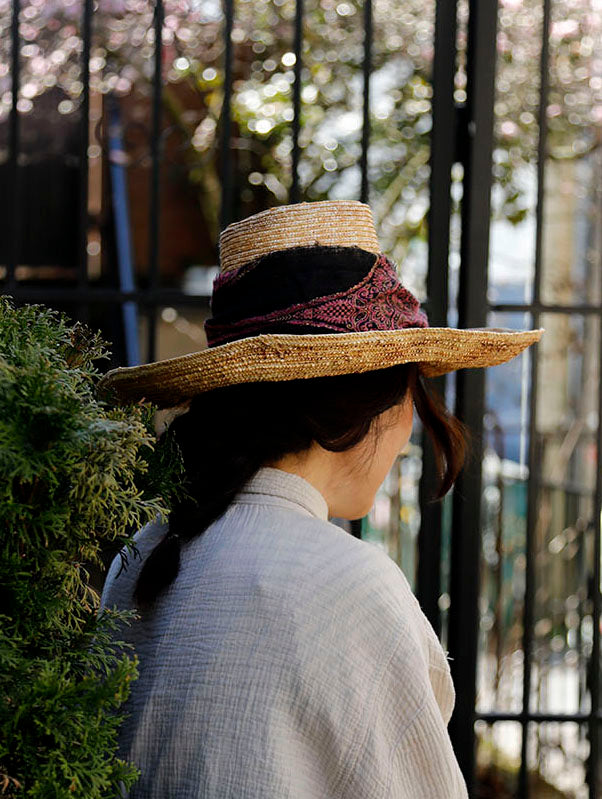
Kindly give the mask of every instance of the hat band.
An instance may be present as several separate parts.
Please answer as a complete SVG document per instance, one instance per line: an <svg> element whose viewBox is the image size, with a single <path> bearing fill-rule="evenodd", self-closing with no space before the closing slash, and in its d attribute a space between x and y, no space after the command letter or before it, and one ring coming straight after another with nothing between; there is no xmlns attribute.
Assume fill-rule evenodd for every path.
<svg viewBox="0 0 602 799"><path fill-rule="evenodd" d="M378 255L355 247L334 247L313 246L291 248L270 253L257 260L247 262L243 266L220 273L214 281L211 302L212 317L219 322L223 323L260 316L294 305L304 305L318 298L344 292L361 282L368 274L377 260Z"/></svg>
<svg viewBox="0 0 602 799"><path fill-rule="evenodd" d="M367 275L358 283L347 290L320 297L271 312L235 321L220 321L214 318L204 322L209 348L258 334L289 331L298 333L359 332L402 329L409 327L428 328L428 321L416 298L400 284L395 267L387 257L381 254Z"/></svg>

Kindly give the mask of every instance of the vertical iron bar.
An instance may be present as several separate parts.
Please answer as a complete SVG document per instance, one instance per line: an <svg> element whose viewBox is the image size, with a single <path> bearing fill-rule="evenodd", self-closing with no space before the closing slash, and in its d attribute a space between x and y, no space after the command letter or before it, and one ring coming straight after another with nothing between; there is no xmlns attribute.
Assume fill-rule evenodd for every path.
<svg viewBox="0 0 602 799"><path fill-rule="evenodd" d="M368 160L371 128L370 123L370 80L372 68L372 51L373 29L372 0L364 0L364 48L363 71L363 118L360 167L361 171L361 187L360 200L365 203L369 203Z"/></svg>
<svg viewBox="0 0 602 799"><path fill-rule="evenodd" d="M304 0L296 0L295 15L294 47L295 61L294 69L293 100L292 141L292 178L289 199L290 203L296 203L300 201L300 195L299 176L298 172L300 157L299 137L301 124L300 120L301 108L301 87L303 31Z"/></svg>
<svg viewBox="0 0 602 799"><path fill-rule="evenodd" d="M12 196L11 205L10 243L7 255L7 290L10 294L16 286L16 268L19 260L20 230L20 173L18 163L20 146L19 139L20 130L19 117L17 106L18 100L20 76L19 29L20 0L13 0L11 26L11 79L12 97L9 121L9 184Z"/></svg>
<svg viewBox="0 0 602 799"><path fill-rule="evenodd" d="M431 137L428 227L428 257L427 290L429 319L431 326L446 326L448 307L448 269L451 204L451 170L455 148L454 138L449 132L455 130L454 79L456 56L456 31L457 23L456 0L440 0L436 5L433 72L431 81L433 88L432 112L433 124ZM419 489L421 520L418 542L417 595L422 608L438 635L442 629L438 603L441 587L441 562L442 503L431 502L437 479L437 472L433 449L428 435L422 434L423 463ZM445 397L445 376L431 381L440 396Z"/></svg>
<svg viewBox="0 0 602 799"><path fill-rule="evenodd" d="M480 519L483 445L482 436L485 401L485 370L460 370L457 375L456 413L474 433L471 456L456 485L453 500L453 524L450 578L450 610L448 643L451 659L451 668L457 694L456 705L449 727L457 757L471 794L474 782L474 718L476 695L476 670L478 650L478 614L481 523ZM493 117L497 16L497 1L470 0L467 51L467 94L468 134L467 157L464 167L464 189L462 209L461 265L458 298L459 327L466 328L486 326L487 292L493 136Z"/></svg>
<svg viewBox="0 0 602 799"><path fill-rule="evenodd" d="M601 577L601 551L602 475L602 392L599 379L598 386L598 419L597 442L597 465L593 528L594 539L593 588L593 635L590 674L591 678L591 702L589 724L590 754L588 761L588 769L589 799L598 799L599 749L599 725L598 716L600 693L600 627L601 605L600 583ZM602 346L600 346L599 375L602 375ZM602 314L601 312L599 335L602 335Z"/></svg>
<svg viewBox="0 0 602 799"><path fill-rule="evenodd" d="M90 76L89 67L91 48L91 35L93 4L93 0L83 0L82 33L82 57L81 68L82 96L80 110L79 207L78 276L77 282L79 288L86 288L88 284L88 255L87 251L89 218L88 205L89 183L88 162L90 95ZM88 321L90 308L88 303L78 305L77 316L80 321Z"/></svg>
<svg viewBox="0 0 602 799"><path fill-rule="evenodd" d="M234 0L224 0L225 23L224 28L224 70L223 99L221 115L220 166L222 191L220 217L220 226L223 230L233 219L233 192L232 188L233 176L233 169L231 145L231 130L232 126L231 115L232 83L233 61L232 33L234 14Z"/></svg>
<svg viewBox="0 0 602 799"><path fill-rule="evenodd" d="M598 799L599 752L599 728L598 713L600 701L600 632L601 600L600 586L601 576L601 562L602 553L601 549L602 479L602 390L600 384L602 373L602 340L599 341L598 415L596 484L593 513L594 557L592 581L593 585L593 636L590 672L591 676L591 702L589 724L590 751L588 766L589 799ZM599 316L600 322L599 336L602 336L602 311ZM602 163L598 158L598 164Z"/></svg>
<svg viewBox="0 0 602 799"><path fill-rule="evenodd" d="M535 535L538 513L537 507L541 477L541 461L543 455L537 433L538 369L538 351L537 347L530 349L530 400L528 472L529 476L525 553L526 557L523 632L523 675L521 760L518 783L518 798L527 799L529 794L527 752L530 705L534 617L535 575ZM551 0L543 0L542 44L540 58L540 95L538 115L539 135L538 139L536 228L532 326L536 328L540 325L539 305L541 301L542 254L546 147L547 143L547 103L548 87L549 35L551 11Z"/></svg>
<svg viewBox="0 0 602 799"><path fill-rule="evenodd" d="M436 5L434 56L432 80L433 89L432 110L433 125L431 137L428 226L429 240L427 286L429 321L432 326L447 325L448 299L448 266L450 235L451 197L451 170L456 149L455 134L457 130L454 96L454 81L456 57L457 19L456 0L440 0Z"/></svg>
<svg viewBox="0 0 602 799"><path fill-rule="evenodd" d="M578 654L578 660L577 669L579 682L578 685L578 702L577 706L580 711L583 708L584 698L587 692L587 679L583 680L583 675L587 673L587 660L584 656L582 630L584 617L586 609L587 593L585 597L579 595L579 601L578 610L579 620L576 629L576 637L575 648ZM580 525L578 528L579 535L578 544L578 578L580 586L587 586L588 582L587 541L589 526ZM580 728L579 738L582 738L584 728Z"/></svg>
<svg viewBox="0 0 602 799"><path fill-rule="evenodd" d="M522 736L521 749L521 761L519 773L517 798L527 799L529 792L527 755L529 722L531 717L530 708L531 665L534 618L535 568L535 529L537 522L537 505L541 477L540 462L543 454L536 430L537 390L537 350L532 350L529 354L531 367L530 374L530 412L529 463L529 481L527 489L527 519L525 549L526 560L525 579L525 593L523 617L523 689L521 719ZM538 315L533 314L533 327L538 326Z"/></svg>
<svg viewBox="0 0 602 799"><path fill-rule="evenodd" d="M155 39L153 89L152 99L151 164L150 209L148 286L152 293L157 289L159 281L159 246L160 238L159 234L160 218L160 172L162 148L162 32L164 21L164 13L163 0L155 0L154 19L154 35ZM157 307L154 303L149 306L148 326L147 361L154 361L156 356L156 321Z"/></svg>
<svg viewBox="0 0 602 799"><path fill-rule="evenodd" d="M89 67L91 43L92 0L84 0L83 5L82 32L82 41L83 45L81 70L82 94L80 109L80 181L79 185L80 195L79 258L78 287L86 288L88 282L87 269L88 196L88 157L89 135L89 111L90 107L89 88Z"/></svg>

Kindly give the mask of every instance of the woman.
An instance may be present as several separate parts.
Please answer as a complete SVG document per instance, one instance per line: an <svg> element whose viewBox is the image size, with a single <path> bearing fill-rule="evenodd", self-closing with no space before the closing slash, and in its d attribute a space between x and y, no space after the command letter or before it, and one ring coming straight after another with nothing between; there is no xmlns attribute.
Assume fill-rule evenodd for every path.
<svg viewBox="0 0 602 799"><path fill-rule="evenodd" d="M461 467L465 449L461 425L429 394L425 377L463 367L481 367L509 360L540 337L541 332L431 330L415 298L400 284L393 264L380 253L369 208L358 202L325 202L276 208L230 226L220 237L220 274L214 286L207 350L155 364L109 372L102 384L124 402L145 398L180 411L170 427L182 450L193 500L172 509L168 525L149 524L135 536L142 558L119 575L120 559L112 565L103 594L103 606L139 607L141 619L124 632L140 657L140 676L133 689L120 741L121 755L139 766L143 775L131 793L132 799L195 798L247 799L454 799L468 795L446 729L455 700L446 656L398 566L380 550L329 523L328 516L355 519L366 514L385 475L410 436L414 406L434 441L441 472L440 497L450 488Z"/></svg>

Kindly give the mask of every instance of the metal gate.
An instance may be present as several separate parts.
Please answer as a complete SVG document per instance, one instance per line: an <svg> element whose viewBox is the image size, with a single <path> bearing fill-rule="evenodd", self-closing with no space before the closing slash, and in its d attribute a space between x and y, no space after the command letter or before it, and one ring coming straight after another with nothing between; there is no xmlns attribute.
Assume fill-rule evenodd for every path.
<svg viewBox="0 0 602 799"><path fill-rule="evenodd" d="M325 26L344 25L338 46L323 47L322 66L349 72L360 99L354 111L358 134L341 155L337 141L321 145L334 155L322 162L319 178L349 170L357 199L379 204L394 185L381 151L383 120L399 115L399 136L390 142L400 166L413 160L412 138L429 136L428 164L419 164L412 175L428 173L427 248L424 252L424 298L431 325L547 327L542 345L506 367L462 372L437 384L473 432L472 456L452 494L443 505L429 502L436 470L429 445L417 439L413 470L416 497L403 499L397 479L409 480L406 463L396 464L386 517L395 554L414 585L422 607L449 650L457 700L449 731L472 796L539 796L544 782L569 796L598 796L600 599L600 319L602 315L600 193L602 103L602 17L597 0L499 0L441 0L419 9L415 0L277 1L272 6L277 25L290 24L290 47L281 59L290 88L273 88L287 98L289 179L273 193L277 202L314 199L302 170L310 105L319 109L330 79L303 97L304 88L316 84L320 59L306 37L310 20ZM114 273L108 282L90 280L90 165L93 154L94 28L96 15L128 2L81 0L80 19L74 23L80 87L74 104L78 140L70 162L77 164L77 220L66 259L76 270L68 286L51 279L31 283L20 270L27 261L27 217L31 187L22 125L32 107L31 81L22 77L31 62L35 6L20 0L2 5L7 65L2 73L6 119L0 118L0 142L5 141L2 169L11 198L5 209L0 258L6 263L0 289L20 302L40 302L68 309L72 316L87 322L92 306L106 309L121 365L138 361L142 319L144 360L156 360L160 309L206 307L206 298L162 284L160 263L163 211L161 190L166 141L165 49L173 37L174 3L156 0L143 44L152 47L146 136L148 168L147 266L143 284L135 279L128 218L127 173L118 104L108 89L102 117L95 122L110 174ZM220 80L221 102L216 127L221 228L244 213L241 146L252 147L253 137L241 137L237 17L244 5L193 2L187 5L221 32L220 68L206 67L202 74L207 84ZM431 75L404 95L411 78L396 71L394 35L399 51L432 47ZM501 241L518 277L514 283L497 280L492 250ZM515 225L499 239L492 204L501 185L506 219ZM532 147L521 168L529 178L522 191L508 191L520 171L513 162L522 146ZM398 33L422 13L419 45ZM404 85L382 112L385 78ZM417 183L392 208L388 221L421 190ZM265 37L253 40L250 54L266 51ZM365 523L364 534L379 532L377 518ZM257 132L258 141L272 130L267 122ZM582 120L586 107L594 108L589 122ZM184 72L193 62L181 55ZM573 81L578 87L558 93ZM414 512L413 526L403 520Z"/></svg>

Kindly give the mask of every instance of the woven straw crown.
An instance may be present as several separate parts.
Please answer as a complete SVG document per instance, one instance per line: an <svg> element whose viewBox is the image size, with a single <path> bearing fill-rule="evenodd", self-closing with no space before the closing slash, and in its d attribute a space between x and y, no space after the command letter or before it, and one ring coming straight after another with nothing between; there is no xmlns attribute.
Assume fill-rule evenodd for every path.
<svg viewBox="0 0 602 799"><path fill-rule="evenodd" d="M296 380L375 370L415 361L425 376L431 377L462 368L480 368L507 362L539 339L544 331L474 330L423 327L427 324L415 298L400 284L393 264L381 254L369 206L358 202L328 201L277 207L228 226L220 235L220 274L215 282L212 303L215 317L206 324L208 335L210 322L220 334L208 349L150 364L112 370L100 381L99 390L118 402L133 402L145 398L163 408L173 407L204 391L246 382ZM292 300L296 287L305 285L313 290L312 299ZM329 273L329 262L339 265ZM217 304L222 315L215 318ZM261 312L252 309L254 301Z"/></svg>
<svg viewBox="0 0 602 799"><path fill-rule="evenodd" d="M253 261L272 252L298 247L321 246L358 247L372 253L379 253L379 245L370 207L361 203L351 201L330 202L326 201L278 207L259 213L240 222L229 225L221 234L219 244L221 271L226 272Z"/></svg>

